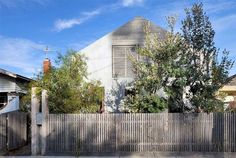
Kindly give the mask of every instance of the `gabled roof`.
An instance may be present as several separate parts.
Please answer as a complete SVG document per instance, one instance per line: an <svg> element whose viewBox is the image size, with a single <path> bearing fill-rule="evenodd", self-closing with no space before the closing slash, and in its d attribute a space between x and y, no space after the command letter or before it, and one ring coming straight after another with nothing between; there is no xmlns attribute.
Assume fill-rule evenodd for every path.
<svg viewBox="0 0 236 158"><path fill-rule="evenodd" d="M32 79L26 77L21 75L10 72L6 70L0 68L0 74L10 77L15 79L19 79L27 82L30 82Z"/></svg>
<svg viewBox="0 0 236 158"><path fill-rule="evenodd" d="M142 17L135 17L134 19L128 22L120 27L116 30L112 32L113 38L113 39L117 37L117 38L122 37L130 37L134 36L135 38L135 35L141 37L145 38L146 32L145 34L144 28L147 23L151 24L150 25L150 32L153 33L157 34L158 38L162 39L164 38L167 31L159 26L146 19Z"/></svg>
<svg viewBox="0 0 236 158"><path fill-rule="evenodd" d="M167 30L164 29L148 20L142 17L138 16L131 20L126 23L115 30L94 41L79 51L83 52L86 48L87 48L97 42L103 40L103 38L108 37L108 36L111 37L112 42L115 46L118 43L119 46L121 42L122 44L120 45L123 45L132 43L132 45L135 44L141 44L145 43L146 34L144 30L144 26L148 23L150 24L150 32L155 34L157 35L159 39L164 39L166 36Z"/></svg>

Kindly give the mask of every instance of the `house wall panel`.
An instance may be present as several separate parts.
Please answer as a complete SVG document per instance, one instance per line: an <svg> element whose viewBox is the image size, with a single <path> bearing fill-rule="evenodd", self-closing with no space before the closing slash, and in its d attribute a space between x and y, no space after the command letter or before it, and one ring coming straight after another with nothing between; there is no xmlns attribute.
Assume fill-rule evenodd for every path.
<svg viewBox="0 0 236 158"><path fill-rule="evenodd" d="M16 90L16 84L14 79L6 77L0 74L0 92L15 92Z"/></svg>

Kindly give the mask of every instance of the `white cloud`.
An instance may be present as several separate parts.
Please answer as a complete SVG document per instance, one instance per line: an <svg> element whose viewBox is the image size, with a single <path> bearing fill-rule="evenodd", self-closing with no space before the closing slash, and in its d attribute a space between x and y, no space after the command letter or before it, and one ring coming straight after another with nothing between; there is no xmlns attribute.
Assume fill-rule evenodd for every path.
<svg viewBox="0 0 236 158"><path fill-rule="evenodd" d="M39 68L41 68L43 57L43 50L45 47L45 45L41 44L25 39L14 38L10 38L2 36L0 36L0 53L1 59L0 66L10 68L17 69L21 72L18 73L24 73L21 75L24 75L31 76L36 73Z"/></svg>
<svg viewBox="0 0 236 158"><path fill-rule="evenodd" d="M55 30L59 32L59 31L73 27L74 25L78 25L81 24L82 20L81 22L81 19L77 18L79 19L70 19L66 20L60 19L55 22Z"/></svg>
<svg viewBox="0 0 236 158"><path fill-rule="evenodd" d="M101 13L101 9L97 9L89 12L82 12L82 15L89 17L91 17L97 15Z"/></svg>
<svg viewBox="0 0 236 158"><path fill-rule="evenodd" d="M122 0L117 3L113 3L111 4L105 5L92 11L88 11L84 12L81 13L81 17L68 19L59 19L55 21L54 26L54 31L60 32L61 31L65 29L68 29L73 27L77 25L79 25L85 22L91 18L92 18L100 14L105 12L122 8L126 7L137 6L143 5L144 1L145 0Z"/></svg>
<svg viewBox="0 0 236 158"><path fill-rule="evenodd" d="M67 29L71 28L76 25L79 25L83 23L89 19L101 13L101 10L100 9L96 9L96 10L89 12L82 12L82 17L78 18L68 19L60 19L56 20L55 24L54 25L54 30L59 32L65 29Z"/></svg>
<svg viewBox="0 0 236 158"><path fill-rule="evenodd" d="M125 7L134 6L138 5L142 5L144 2L144 0L122 0L122 5Z"/></svg>
<svg viewBox="0 0 236 158"><path fill-rule="evenodd" d="M229 1L224 1L216 3L208 2L207 1L204 5L204 11L205 11L209 14L213 14L228 10L233 9L234 9L236 5L235 1L233 1L227 0Z"/></svg>
<svg viewBox="0 0 236 158"><path fill-rule="evenodd" d="M233 14L225 16L215 19L213 19L212 22L213 27L216 31L218 33L225 30L230 29L234 29L236 27L236 23L235 18L236 20L236 14Z"/></svg>
<svg viewBox="0 0 236 158"><path fill-rule="evenodd" d="M0 8L13 8L20 7L25 8L29 5L38 5L45 6L48 2L48 0L29 0L31 1L27 0L0 0Z"/></svg>

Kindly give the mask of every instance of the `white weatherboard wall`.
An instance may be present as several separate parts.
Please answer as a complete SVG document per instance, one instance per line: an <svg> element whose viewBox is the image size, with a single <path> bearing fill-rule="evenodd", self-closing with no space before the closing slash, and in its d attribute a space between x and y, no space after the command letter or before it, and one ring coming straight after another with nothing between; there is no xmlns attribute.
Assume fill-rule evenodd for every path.
<svg viewBox="0 0 236 158"><path fill-rule="evenodd" d="M88 77L89 80L97 80L101 81L101 83L105 90L105 102L107 102L106 99L107 99L106 94L109 93L110 89L112 89L112 38L111 34L109 34L105 36L96 41L92 44L85 48L80 51L86 58ZM113 111L106 106L105 106L105 111Z"/></svg>
<svg viewBox="0 0 236 158"><path fill-rule="evenodd" d="M16 86L17 88L16 82L15 80L10 78L1 76L0 79L0 92L8 93L7 94L7 104L4 108L0 110L0 114L3 113L11 112L12 111L19 110L19 98L18 94L14 93L15 92L16 92ZM13 93L11 93L12 91Z"/></svg>
<svg viewBox="0 0 236 158"><path fill-rule="evenodd" d="M99 39L87 47L81 50L80 52L87 58L86 63L87 63L88 79L91 80L97 80L101 81L101 83L105 90L105 110L106 112L110 112L119 111L119 107L117 106L121 103L120 102L124 95L124 88L123 84L126 83L127 78L126 80L125 78L121 79L113 79L112 74L112 34L110 33ZM119 83L122 83L122 85L119 86Z"/></svg>
<svg viewBox="0 0 236 158"><path fill-rule="evenodd" d="M3 107L1 105L0 113L5 113L17 110L19 110L19 96L24 95L27 93L26 85L31 81L31 79L8 71L0 68L0 91L1 95L4 95L1 97L6 97L8 98L4 98L4 102L7 101L5 107L1 108Z"/></svg>
<svg viewBox="0 0 236 158"><path fill-rule="evenodd" d="M14 80L4 77L0 76L0 92L12 92L16 91L16 84Z"/></svg>
<svg viewBox="0 0 236 158"><path fill-rule="evenodd" d="M88 77L93 80L100 80L102 84L105 88L111 88L112 86L112 43L111 34L109 34L96 41L92 44L85 48L80 51L87 59L87 64L89 76Z"/></svg>

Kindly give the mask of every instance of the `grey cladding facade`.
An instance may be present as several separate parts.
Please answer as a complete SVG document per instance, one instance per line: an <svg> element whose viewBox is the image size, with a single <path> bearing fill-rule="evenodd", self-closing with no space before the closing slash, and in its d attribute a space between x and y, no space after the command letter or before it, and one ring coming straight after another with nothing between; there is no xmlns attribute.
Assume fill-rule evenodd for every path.
<svg viewBox="0 0 236 158"><path fill-rule="evenodd" d="M136 47L142 47L145 43L146 34L144 30L145 25L149 24L150 28L150 33L157 35L159 39L164 39L167 31L147 20L141 17L137 17L132 20L128 22L114 31L106 35L89 45L85 48L80 51L88 58L87 63L89 76L89 79L94 80L101 80L102 85L105 89L105 97L106 111L116 112L121 110L121 106L124 96L127 85L134 79L135 75L133 72L132 62L130 61L130 57L138 59L140 58L137 54Z"/></svg>

